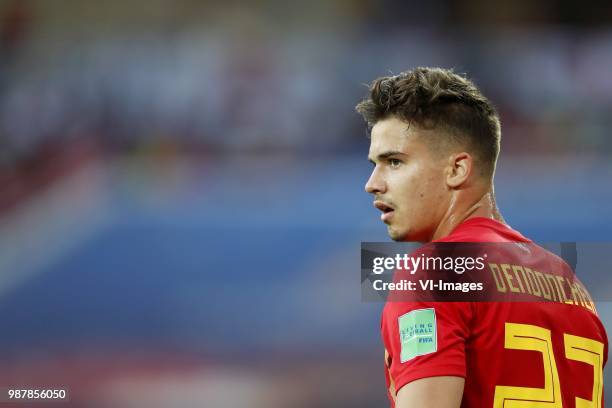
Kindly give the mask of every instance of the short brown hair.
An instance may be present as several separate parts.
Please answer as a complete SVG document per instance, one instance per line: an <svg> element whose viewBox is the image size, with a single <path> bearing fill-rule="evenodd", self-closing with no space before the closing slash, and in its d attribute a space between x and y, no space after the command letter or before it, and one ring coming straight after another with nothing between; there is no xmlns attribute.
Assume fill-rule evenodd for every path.
<svg viewBox="0 0 612 408"><path fill-rule="evenodd" d="M415 124L422 129L442 129L452 139L466 145L482 164L481 173L492 177L499 152L501 135L499 116L493 105L470 80L447 69L420 67L410 71L403 72L399 75L383 77L374 80L370 86L370 96L357 105L356 109L363 117L371 128L377 122L390 116L395 116L409 124Z"/></svg>

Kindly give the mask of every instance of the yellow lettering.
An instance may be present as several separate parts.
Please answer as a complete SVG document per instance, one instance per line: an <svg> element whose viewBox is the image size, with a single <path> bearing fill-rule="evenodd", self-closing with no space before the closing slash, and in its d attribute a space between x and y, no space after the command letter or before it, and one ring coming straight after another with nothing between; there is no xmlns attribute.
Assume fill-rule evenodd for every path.
<svg viewBox="0 0 612 408"><path fill-rule="evenodd" d="M541 290L535 277L533 271L529 268L524 266L524 270L530 283L530 285L533 289L533 290L532 294L540 297L542 294Z"/></svg>
<svg viewBox="0 0 612 408"><path fill-rule="evenodd" d="M547 281L552 289L551 290L552 297L554 301L561 301L561 295L559 292L558 282L556 281L555 276L547 273L546 273L544 275ZM556 288L556 293L555 291Z"/></svg>
<svg viewBox="0 0 612 408"><path fill-rule="evenodd" d="M556 276L556 279L558 283L558 286L562 295L562 298L564 303L572 303L570 299L568 298L566 294L563 285L564 287L565 279L561 276Z"/></svg>
<svg viewBox="0 0 612 408"><path fill-rule="evenodd" d="M512 265L512 269L514 273L516 279L519 285L520 291L523 293L525 293L525 291L523 287L522 282L519 276L518 272L519 270L522 274L524 279L524 275L525 273L523 269L520 265ZM529 292L530 293L531 293L530 289ZM526 284L528 285L527 281Z"/></svg>
<svg viewBox="0 0 612 408"><path fill-rule="evenodd" d="M492 274L495 281L496 286L499 292L505 293L507 291L506 286L501 276L501 273L497 264L493 263L488 263L490 269Z"/></svg>
<svg viewBox="0 0 612 408"><path fill-rule="evenodd" d="M508 287L509 287L511 292L519 293L519 289L513 285L512 281L513 279L509 272L509 269L511 269L510 265L506 264L501 264L500 266L505 276L508 283Z"/></svg>
<svg viewBox="0 0 612 408"><path fill-rule="evenodd" d="M562 408L561 390L558 372L554 355L550 330L533 325L505 323L505 348L518 350L537 351L541 353L544 370L544 388L509 386L496 386L495 390L493 408Z"/></svg>
<svg viewBox="0 0 612 408"><path fill-rule="evenodd" d="M549 300L553 299L551 297L551 292L547 282L542 273L537 271L534 271L536 278L536 279L539 284L542 291L542 295L545 299Z"/></svg>
<svg viewBox="0 0 612 408"><path fill-rule="evenodd" d="M598 408L602 407L603 382L603 372L604 344L594 340L578 336L564 334L565 354L567 359L583 362L593 366L593 380L592 397L590 401L579 397L575 397L576 408Z"/></svg>

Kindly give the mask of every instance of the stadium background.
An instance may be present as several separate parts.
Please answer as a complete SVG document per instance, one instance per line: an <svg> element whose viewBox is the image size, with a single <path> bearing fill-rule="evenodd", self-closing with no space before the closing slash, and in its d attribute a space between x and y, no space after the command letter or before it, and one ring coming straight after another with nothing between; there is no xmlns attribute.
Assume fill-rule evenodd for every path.
<svg viewBox="0 0 612 408"><path fill-rule="evenodd" d="M369 407L386 405L379 327L380 305L360 302L359 242L388 240L363 186L369 173L366 130L353 108L373 78L420 65L453 67L473 78L500 109L503 126L503 152L497 175L497 199L508 222L531 238L544 241L609 241L612 234L612 137L612 13L610 4L563 1L321 1L290 3L272 0L251 2L176 0L84 1L5 0L0 3L0 385L68 386L73 406L118 407L204 406L209 407ZM612 308L602 302L598 308L611 330Z"/></svg>

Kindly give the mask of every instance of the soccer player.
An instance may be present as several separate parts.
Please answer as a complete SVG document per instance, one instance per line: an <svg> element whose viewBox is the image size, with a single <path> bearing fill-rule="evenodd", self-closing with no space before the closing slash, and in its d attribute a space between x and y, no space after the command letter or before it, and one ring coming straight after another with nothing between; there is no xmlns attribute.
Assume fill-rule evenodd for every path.
<svg viewBox="0 0 612 408"><path fill-rule="evenodd" d="M591 302L574 301L571 294L559 291L558 300L526 302L387 302L383 311L381 327L385 351L386 378L391 405L398 408L514 407L603 407L603 367L607 358L608 344L605 331ZM374 167L365 188L371 194L392 239L397 241L440 242L531 242L505 224L495 204L493 181L500 143L500 121L495 108L471 81L449 70L437 68L418 68L398 75L379 78L372 83L369 96L355 107L371 128L369 159ZM558 264L552 254L534 249L529 256L519 253L508 255L508 265L516 265L522 271L542 269ZM430 327L431 344L421 345L405 333L414 333L414 327ZM532 289L521 285L524 294L531 297ZM507 273L510 286L514 279ZM562 272L549 270L550 275Z"/></svg>

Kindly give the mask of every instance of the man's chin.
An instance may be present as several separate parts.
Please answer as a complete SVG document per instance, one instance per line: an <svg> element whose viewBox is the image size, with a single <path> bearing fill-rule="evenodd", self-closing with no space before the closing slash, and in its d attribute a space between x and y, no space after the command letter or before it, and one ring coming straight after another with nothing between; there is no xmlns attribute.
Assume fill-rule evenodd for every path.
<svg viewBox="0 0 612 408"><path fill-rule="evenodd" d="M399 231L393 227L389 225L388 228L388 234L391 239L398 242L403 241L407 240L405 239L407 234L405 232Z"/></svg>
<svg viewBox="0 0 612 408"><path fill-rule="evenodd" d="M427 240L422 237L416 235L409 230L400 230L388 224L388 234L390 238L394 241L399 242L427 242Z"/></svg>
<svg viewBox="0 0 612 408"><path fill-rule="evenodd" d="M430 240L421 235L414 234L409 231L399 231L395 229L388 225L388 234L390 238L394 241L399 242L412 242L425 243L430 242Z"/></svg>

